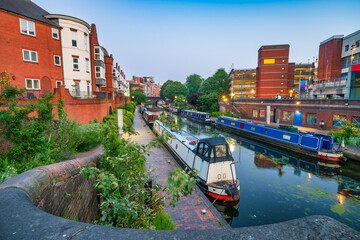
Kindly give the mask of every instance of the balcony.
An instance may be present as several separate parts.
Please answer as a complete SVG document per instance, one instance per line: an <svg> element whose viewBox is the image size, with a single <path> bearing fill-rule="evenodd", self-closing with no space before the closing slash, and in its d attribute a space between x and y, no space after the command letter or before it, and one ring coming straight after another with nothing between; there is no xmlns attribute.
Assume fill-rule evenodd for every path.
<svg viewBox="0 0 360 240"><path fill-rule="evenodd" d="M69 90L70 95L75 98L86 99L92 99L96 98L96 95L92 95L90 94L86 91L81 91L73 90L71 91Z"/></svg>
<svg viewBox="0 0 360 240"><path fill-rule="evenodd" d="M243 94L247 94L251 95L255 94L255 91L243 90L244 91L239 90L235 90L234 92L233 90L233 93L241 95L241 94L245 95Z"/></svg>
<svg viewBox="0 0 360 240"><path fill-rule="evenodd" d="M96 78L96 85L101 86L106 86L106 80L101 78Z"/></svg>
<svg viewBox="0 0 360 240"><path fill-rule="evenodd" d="M103 61L101 60L95 60L95 66L99 66L105 68L105 65Z"/></svg>
<svg viewBox="0 0 360 240"><path fill-rule="evenodd" d="M241 84L243 85L239 84L233 84L232 87L237 88L242 88L240 87L247 88L248 87L255 88L256 86L255 82L254 84Z"/></svg>

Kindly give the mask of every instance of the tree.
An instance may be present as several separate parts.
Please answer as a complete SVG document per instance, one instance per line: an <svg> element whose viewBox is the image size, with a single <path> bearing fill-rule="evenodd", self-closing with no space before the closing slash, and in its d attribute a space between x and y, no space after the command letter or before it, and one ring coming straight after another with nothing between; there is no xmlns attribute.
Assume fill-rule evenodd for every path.
<svg viewBox="0 0 360 240"><path fill-rule="evenodd" d="M133 101L138 105L141 104L141 103L146 101L146 97L144 93L143 94L142 90L138 89L137 90L131 91L130 92L130 96Z"/></svg>
<svg viewBox="0 0 360 240"><path fill-rule="evenodd" d="M189 96L187 98L188 103L192 105L197 105L197 101L199 97L205 95L202 93L197 92L199 93L195 93L189 94Z"/></svg>
<svg viewBox="0 0 360 240"><path fill-rule="evenodd" d="M201 86L199 90L199 92L206 94L216 93L217 97L221 97L223 95L228 95L229 93L229 82L228 75L224 69L218 69L216 73L212 76L206 79Z"/></svg>
<svg viewBox="0 0 360 240"><path fill-rule="evenodd" d="M213 107L213 105L218 104L218 97L216 92L213 92L213 93L206 95L200 96L197 100L197 105L202 111L215 110L216 108L216 106Z"/></svg>
<svg viewBox="0 0 360 240"><path fill-rule="evenodd" d="M163 98L168 98L173 101L175 99L175 95L176 96L184 95L185 97L187 96L189 91L188 90L186 86L180 82L176 81L169 80L165 82L160 91L160 97Z"/></svg>
<svg viewBox="0 0 360 240"><path fill-rule="evenodd" d="M183 95L179 95L181 96L177 96L176 100L175 98L176 106L182 109L184 109L186 107L187 101L185 96Z"/></svg>
<svg viewBox="0 0 360 240"><path fill-rule="evenodd" d="M191 74L193 75L189 75L186 79L186 83L185 84L189 91L189 94L195 93L199 90L201 83L205 80L200 77L200 76L196 74Z"/></svg>

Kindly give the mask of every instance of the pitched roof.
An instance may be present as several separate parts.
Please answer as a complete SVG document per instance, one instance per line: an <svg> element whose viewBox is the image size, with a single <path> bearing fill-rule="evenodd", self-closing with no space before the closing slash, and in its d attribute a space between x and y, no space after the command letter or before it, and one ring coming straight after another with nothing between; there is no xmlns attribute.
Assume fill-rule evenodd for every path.
<svg viewBox="0 0 360 240"><path fill-rule="evenodd" d="M31 19L38 21L54 26L59 27L58 25L50 20L45 18L44 16L49 14L48 12L41 8L30 0L0 0L0 9L13 13L30 18Z"/></svg>

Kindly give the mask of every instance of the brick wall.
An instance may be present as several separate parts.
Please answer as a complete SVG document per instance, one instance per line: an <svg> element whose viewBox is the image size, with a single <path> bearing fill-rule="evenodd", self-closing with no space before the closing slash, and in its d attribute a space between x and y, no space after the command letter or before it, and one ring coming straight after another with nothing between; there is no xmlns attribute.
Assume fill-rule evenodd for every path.
<svg viewBox="0 0 360 240"><path fill-rule="evenodd" d="M318 69L317 76L319 80L328 80L337 79L341 78L341 63L342 43L342 39L333 39L319 46L319 54Z"/></svg>

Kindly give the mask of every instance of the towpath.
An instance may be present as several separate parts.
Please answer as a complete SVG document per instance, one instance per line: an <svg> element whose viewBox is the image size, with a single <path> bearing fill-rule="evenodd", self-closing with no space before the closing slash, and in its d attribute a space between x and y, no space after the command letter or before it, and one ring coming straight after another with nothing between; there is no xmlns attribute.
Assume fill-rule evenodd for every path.
<svg viewBox="0 0 360 240"><path fill-rule="evenodd" d="M186 197L181 197L176 207L167 206L166 210L170 215L176 225L177 229L195 229L199 230L218 229L229 228L229 226L197 187L197 191ZM166 179L170 171L174 170L177 166L174 159L172 157L165 149L160 148L156 148L151 150L151 151L147 157L146 167L147 169L154 168L156 169L152 172L152 176L159 184L164 185L166 184ZM123 136L133 141L135 141L141 144L148 144L155 136L151 130L142 119L140 114L136 110L133 128L138 132L138 135L130 136ZM201 214L204 209L208 212L205 214Z"/></svg>

